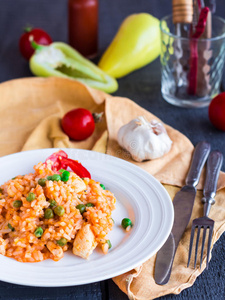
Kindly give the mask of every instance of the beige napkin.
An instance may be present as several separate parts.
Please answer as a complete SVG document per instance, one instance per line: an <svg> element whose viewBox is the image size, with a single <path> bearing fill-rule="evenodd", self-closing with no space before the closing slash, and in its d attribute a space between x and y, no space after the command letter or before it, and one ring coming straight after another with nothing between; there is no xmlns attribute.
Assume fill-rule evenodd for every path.
<svg viewBox="0 0 225 300"><path fill-rule="evenodd" d="M184 182L190 163L193 150L193 146L189 140L179 132L165 124L168 133L173 142L171 151L162 158L142 163L135 163L127 152L120 148L116 140L117 131L123 124L140 115L144 115L149 121L158 118L142 108L129 99L117 97L113 97L102 92L91 89L78 82L66 79L56 78L29 78L14 80L0 84L0 92L1 98L0 107L3 116L0 120L0 156L26 150L54 147L62 148L66 147L71 148L92 149L125 159L144 169L156 177L160 182L164 184L172 199ZM186 268L188 248L190 236L190 223L178 248L173 267L171 278L168 284L163 286L156 285L153 279L155 256L139 267L113 279L120 288L132 299L148 300L171 293L179 293L184 289L192 285L197 277L205 268L205 256L202 270ZM86 141L78 142L70 141L62 131L60 125L60 120L66 112L77 107L84 107L93 112L105 111L105 116L102 122L96 125L95 133ZM219 191L216 197L216 203L211 210L210 217L216 221L213 239L213 245L225 229L225 174L221 172L218 184ZM201 202L202 192L198 191L193 211L192 219L202 215L202 206ZM202 176L197 189L202 189L204 176Z"/></svg>

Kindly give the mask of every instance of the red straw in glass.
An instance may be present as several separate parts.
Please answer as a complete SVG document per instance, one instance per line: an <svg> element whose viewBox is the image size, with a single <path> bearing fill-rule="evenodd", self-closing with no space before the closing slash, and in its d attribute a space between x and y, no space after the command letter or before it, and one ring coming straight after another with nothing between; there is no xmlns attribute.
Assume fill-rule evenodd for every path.
<svg viewBox="0 0 225 300"><path fill-rule="evenodd" d="M190 48L191 52L190 63L189 82L188 90L188 94L192 95L196 95L197 85L197 78L198 58L198 39L200 38L204 31L206 26L207 18L209 11L209 7L205 7L201 9L201 10L198 23L195 28L195 32L192 34L191 38Z"/></svg>

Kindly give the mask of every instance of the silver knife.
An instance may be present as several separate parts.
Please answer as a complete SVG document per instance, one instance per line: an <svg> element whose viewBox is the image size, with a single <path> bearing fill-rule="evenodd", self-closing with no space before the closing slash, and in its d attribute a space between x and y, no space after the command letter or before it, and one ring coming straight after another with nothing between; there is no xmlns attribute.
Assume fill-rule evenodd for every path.
<svg viewBox="0 0 225 300"><path fill-rule="evenodd" d="M186 178L186 184L175 196L173 201L174 211L174 223L170 234L167 240L157 254L155 266L155 272L154 276L156 284L162 285L166 284L169 280L174 259L177 247L182 236L190 220L196 194L196 187L199 181L201 172L209 154L211 147L209 143L202 141L197 144L194 151L190 168L188 174Z"/></svg>

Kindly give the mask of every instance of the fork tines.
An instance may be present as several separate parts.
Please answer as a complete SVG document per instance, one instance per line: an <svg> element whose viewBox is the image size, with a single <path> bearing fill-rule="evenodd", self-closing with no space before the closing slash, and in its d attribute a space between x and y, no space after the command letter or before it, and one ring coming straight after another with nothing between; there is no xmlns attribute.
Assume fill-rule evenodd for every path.
<svg viewBox="0 0 225 300"><path fill-rule="evenodd" d="M208 236L207 255L206 268L208 269L209 260L212 237L213 232L214 222L213 220L207 217L201 217L203 218L194 219L192 225L191 236L189 250L188 262L187 267L189 266L190 262L193 244L194 239L195 231L197 228L197 233L195 249L195 253L194 268L196 268L198 253L198 247L200 236L201 231L203 231L202 238L202 244L200 260L200 268L201 268L203 257L203 256L206 237L207 230L208 232Z"/></svg>
<svg viewBox="0 0 225 300"><path fill-rule="evenodd" d="M198 253L198 247L200 236L201 229L203 229L202 244L200 262L200 268L201 268L207 231L208 231L208 242L207 249L206 268L208 269L209 260L212 237L214 224L214 220L213 220L208 217L210 211L211 205L215 204L215 198L214 200L216 194L217 184L218 179L223 160L223 156L221 152L216 150L211 152L208 158L206 172L206 177L203 190L203 195L202 202L204 205L204 216L193 220L192 226L190 243L188 261L188 266L189 266L193 244L195 229L197 229L197 236L196 240L195 253L194 268L196 268L197 259Z"/></svg>

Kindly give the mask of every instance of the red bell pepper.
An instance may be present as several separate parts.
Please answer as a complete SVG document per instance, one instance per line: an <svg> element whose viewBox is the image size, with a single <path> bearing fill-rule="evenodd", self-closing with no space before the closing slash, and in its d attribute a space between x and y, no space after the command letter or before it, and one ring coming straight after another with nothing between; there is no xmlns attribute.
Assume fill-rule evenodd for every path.
<svg viewBox="0 0 225 300"><path fill-rule="evenodd" d="M91 178L91 176L88 170L80 163L79 162L68 158L62 157L61 161L65 169L65 166L70 168L73 172L77 174L79 177L84 178L86 177Z"/></svg>
<svg viewBox="0 0 225 300"><path fill-rule="evenodd" d="M52 169L54 171L58 171L61 169L65 169L65 170L69 168L80 177L82 178L87 177L87 178L91 178L91 176L88 170L80 163L79 162L68 158L68 156L63 150L59 150L61 151L56 152L51 155L46 159L45 163L47 163L48 160L51 160L53 162Z"/></svg>

